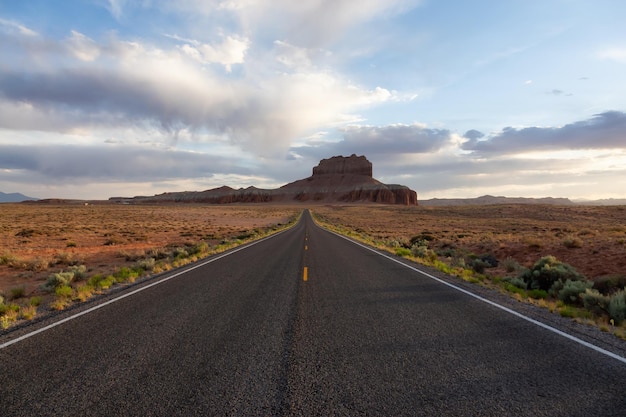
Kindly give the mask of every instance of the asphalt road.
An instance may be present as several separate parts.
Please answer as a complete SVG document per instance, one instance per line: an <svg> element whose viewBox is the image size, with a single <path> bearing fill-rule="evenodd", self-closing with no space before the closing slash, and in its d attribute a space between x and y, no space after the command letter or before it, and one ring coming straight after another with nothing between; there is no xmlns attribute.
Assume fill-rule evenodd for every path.
<svg viewBox="0 0 626 417"><path fill-rule="evenodd" d="M453 289L315 226L306 211L301 222L286 232L202 265L155 285L8 346L0 344L0 415L5 416L478 416L626 416L626 364Z"/></svg>

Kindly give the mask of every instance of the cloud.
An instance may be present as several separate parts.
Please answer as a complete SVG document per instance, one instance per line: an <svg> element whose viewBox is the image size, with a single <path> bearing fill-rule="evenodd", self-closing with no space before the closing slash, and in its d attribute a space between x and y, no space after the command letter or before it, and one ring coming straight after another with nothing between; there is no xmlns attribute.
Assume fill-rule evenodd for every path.
<svg viewBox="0 0 626 417"><path fill-rule="evenodd" d="M1 30L7 33L15 33L19 35L24 36L31 37L38 36L37 32L19 23L13 21L0 18L0 30Z"/></svg>
<svg viewBox="0 0 626 417"><path fill-rule="evenodd" d="M420 124L407 125L401 124L395 124L386 126L361 126L353 125L337 129L342 135L342 140L335 142L313 141L306 145L293 147L292 152L297 155L308 157L312 162L316 159L326 158L330 155L347 155L354 154L365 155L371 158L376 158L380 161L385 160L397 161L410 155L419 154L430 154L452 145L455 140L454 135L447 129L432 129Z"/></svg>
<svg viewBox="0 0 626 417"><path fill-rule="evenodd" d="M598 54L599 59L611 60L620 63L626 63L626 47L613 47L602 50Z"/></svg>
<svg viewBox="0 0 626 417"><path fill-rule="evenodd" d="M39 38L24 44L22 35L8 34L8 41L22 42L19 59L10 59L13 64L0 67L0 107L9 110L0 116L0 128L68 132L78 129L84 131L112 126L132 126L155 127L176 134L181 128L227 135L232 143L262 155L285 153L294 139L321 125L334 126L359 119L354 111L398 98L398 94L380 87L369 90L345 80L341 75L317 68L293 68L286 72L275 72L272 67L278 60L265 61L266 55L250 62L242 60L249 41L226 37L223 43L212 47L198 43L167 49L144 43L121 41L112 36L102 43L74 31L66 40L52 41ZM210 61L218 61L226 67L240 61L247 69L236 76L215 72L201 64Z"/></svg>
<svg viewBox="0 0 626 417"><path fill-rule="evenodd" d="M232 71L232 65L244 63L246 53L249 47L250 40L246 38L241 39L231 36L227 36L222 43L217 45L205 44L195 41L185 44L180 47L182 51L197 61L203 64L216 63L223 65L228 73Z"/></svg>
<svg viewBox="0 0 626 417"><path fill-rule="evenodd" d="M249 174L247 169L239 168L229 158L222 156L212 156L199 153L131 146L106 145L102 146L56 145L25 146L0 144L0 169L5 170L26 172L31 179L35 178L45 183L55 183L74 180L87 183L101 181L162 181L183 178L208 177L221 173L230 173Z"/></svg>
<svg viewBox="0 0 626 417"><path fill-rule="evenodd" d="M559 127L531 127L518 129L510 127L504 129L499 133L484 140L472 139L466 142L463 146L464 150L485 154L510 154L523 152L549 150L611 149L626 148L624 140L626 136L626 113L618 111L608 111L594 115L591 119L576 122Z"/></svg>
<svg viewBox="0 0 626 417"><path fill-rule="evenodd" d="M465 138L472 140L476 140L481 138L485 136L482 132L472 129L473 130L469 130L462 136Z"/></svg>

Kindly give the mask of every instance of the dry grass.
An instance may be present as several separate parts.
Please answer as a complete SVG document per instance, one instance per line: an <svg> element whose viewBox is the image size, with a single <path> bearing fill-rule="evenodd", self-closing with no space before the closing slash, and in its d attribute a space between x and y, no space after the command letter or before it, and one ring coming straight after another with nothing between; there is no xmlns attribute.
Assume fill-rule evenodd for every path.
<svg viewBox="0 0 626 417"><path fill-rule="evenodd" d="M179 266L246 240L253 239L293 219L303 209L298 207L257 205L180 205L40 204L0 204L0 294L6 302L19 298L18 302L4 313L2 327L7 327L19 317L13 311L17 309L24 319L32 319L38 310L28 307L26 297L44 297L43 304L52 309L64 309L72 302L83 301L107 285L96 287L81 283L72 284L78 290L69 297L55 297L54 291L44 292L41 287L50 275L85 265L87 270L83 281L100 274L105 277L116 275L115 282L132 282L140 275L160 272ZM120 271L132 271L125 276L118 275Z"/></svg>
<svg viewBox="0 0 626 417"><path fill-rule="evenodd" d="M453 206L443 207L345 206L326 206L313 208L314 212L329 223L339 225L354 233L364 235L381 244L391 241L406 243L417 236L427 238L429 248L442 252L457 253L491 254L501 261L510 259L528 268L544 255L553 255L562 261L570 264L590 279L611 274L626 274L626 207L546 206L518 205L495 205L491 206L457 207ZM503 267L494 271L506 275Z"/></svg>
<svg viewBox="0 0 626 417"><path fill-rule="evenodd" d="M503 280L503 277L516 277L523 267L529 268L542 257L552 255L561 261L570 264L589 279L599 282L611 277L622 277L619 282L626 281L626 206L611 207L496 205L490 206L454 207L332 206L316 207L313 211L318 219L340 232L400 255L410 252L414 259L467 281L500 289L520 301L531 303L566 317L570 317L585 323L591 323L626 340L626 321L619 325L606 323L606 315L596 316L583 309L540 297L532 292L517 288ZM476 260L498 260L498 267L486 266Z"/></svg>

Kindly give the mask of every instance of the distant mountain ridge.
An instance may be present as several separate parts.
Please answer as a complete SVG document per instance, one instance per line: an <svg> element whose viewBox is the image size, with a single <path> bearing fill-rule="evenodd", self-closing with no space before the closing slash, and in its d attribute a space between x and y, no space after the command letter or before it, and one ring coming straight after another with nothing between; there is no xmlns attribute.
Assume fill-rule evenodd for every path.
<svg viewBox="0 0 626 417"><path fill-rule="evenodd" d="M6 193L0 192L0 203L13 203L25 201L36 201L40 199L32 197L31 197L24 195L20 193Z"/></svg>
<svg viewBox="0 0 626 417"><path fill-rule="evenodd" d="M477 198L441 199L436 198L427 200L421 200L419 205L428 206L471 206L484 205L507 204L526 204L549 205L572 205L576 204L567 198L555 198L551 197L539 198L509 197L485 195Z"/></svg>

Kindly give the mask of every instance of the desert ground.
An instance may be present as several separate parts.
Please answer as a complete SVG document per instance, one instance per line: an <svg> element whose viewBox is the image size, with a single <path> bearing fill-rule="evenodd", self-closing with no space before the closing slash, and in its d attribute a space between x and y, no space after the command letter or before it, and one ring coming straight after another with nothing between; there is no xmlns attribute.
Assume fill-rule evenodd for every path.
<svg viewBox="0 0 626 417"><path fill-rule="evenodd" d="M520 205L487 205L481 206L405 207L381 206L335 206L317 207L314 211L326 221L367 236L388 247L390 241L395 241L401 245L409 246L412 238L427 240L429 248L434 250L441 256L451 258L470 255L491 255L502 263L506 260L514 261L528 268L543 256L551 255L573 266L591 280L610 275L626 275L626 206L586 207L582 206ZM506 274L503 267L488 270L490 274Z"/></svg>
<svg viewBox="0 0 626 417"><path fill-rule="evenodd" d="M139 261L150 257L159 258L159 254L189 248L202 242L206 243L205 252L258 236L268 230L287 223L300 212L301 208L282 206L271 207L258 205L237 206L211 205L129 205L70 203L62 204L23 203L19 204L0 204L0 293L8 302L17 295L26 298L42 294L41 286L51 274L62 272L78 265L85 265L87 276L98 274L111 274L123 267L131 267ZM170 269L171 264L162 269Z"/></svg>
<svg viewBox="0 0 626 417"><path fill-rule="evenodd" d="M0 304L4 329L17 320L28 320L44 311L58 310L102 292L116 283L123 283L179 266L245 241L256 239L294 220L306 206L255 204L225 205L176 204L151 205L20 203L0 205ZM585 206L515 205L411 207L374 204L332 205L316 204L309 206L317 219L392 252L394 248L409 248L416 242L427 245L439 260L457 266L478 258L496 260L497 266L490 266L480 273L492 277L502 277L518 273L520 268L529 268L542 257L549 255L569 264L592 281L618 282L621 289L626 281L626 206L589 207ZM77 278L70 284L54 277L73 270Z"/></svg>

